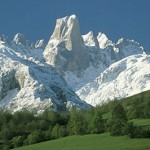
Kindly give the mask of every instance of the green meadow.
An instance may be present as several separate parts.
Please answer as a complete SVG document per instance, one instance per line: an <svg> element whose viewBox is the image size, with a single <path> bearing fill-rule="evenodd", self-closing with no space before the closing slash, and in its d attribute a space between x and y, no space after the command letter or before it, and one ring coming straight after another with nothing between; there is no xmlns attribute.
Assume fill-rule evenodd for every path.
<svg viewBox="0 0 150 150"><path fill-rule="evenodd" d="M15 150L150 150L150 139L138 138L140 139L131 139L126 136L122 136L116 137L109 136L109 133L106 133L102 134L95 134L80 136L71 136L59 139L32 145L28 146L26 146L14 149Z"/></svg>

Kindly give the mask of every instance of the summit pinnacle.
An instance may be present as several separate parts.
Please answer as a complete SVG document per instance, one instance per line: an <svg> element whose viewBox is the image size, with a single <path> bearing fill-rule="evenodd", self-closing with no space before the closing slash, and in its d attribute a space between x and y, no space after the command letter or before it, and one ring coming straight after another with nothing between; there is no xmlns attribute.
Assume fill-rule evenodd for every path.
<svg viewBox="0 0 150 150"><path fill-rule="evenodd" d="M86 69L89 65L89 58L88 53L86 50L81 34L80 35L80 30L78 18L74 15L70 16L69 16L59 19L57 19L56 24L56 26L52 35L45 50L44 55L44 56L48 63L57 68L60 69L67 71L73 71L77 70Z"/></svg>

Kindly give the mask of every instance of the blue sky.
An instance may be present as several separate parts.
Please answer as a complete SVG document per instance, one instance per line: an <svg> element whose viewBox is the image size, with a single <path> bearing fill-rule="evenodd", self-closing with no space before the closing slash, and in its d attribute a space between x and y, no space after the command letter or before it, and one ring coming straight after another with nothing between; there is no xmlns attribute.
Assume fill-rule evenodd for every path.
<svg viewBox="0 0 150 150"><path fill-rule="evenodd" d="M81 32L83 35L92 30L96 35L98 31L99 32L104 32L108 37L110 39L116 42L119 38L123 37L126 39L134 39L150 51L150 0L0 0L0 35L5 34L12 38L14 34L19 32L24 34L26 38L32 41L43 38L48 40L54 29L56 19L69 15L74 14L78 16L80 22Z"/></svg>

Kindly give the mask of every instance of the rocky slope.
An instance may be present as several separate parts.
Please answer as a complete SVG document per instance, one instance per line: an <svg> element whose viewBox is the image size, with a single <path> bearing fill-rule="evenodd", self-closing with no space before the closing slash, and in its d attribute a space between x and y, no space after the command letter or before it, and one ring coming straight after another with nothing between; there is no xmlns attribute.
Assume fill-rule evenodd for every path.
<svg viewBox="0 0 150 150"><path fill-rule="evenodd" d="M137 94L137 93L141 93L142 91L146 91L150 89L150 71L149 73L150 67L150 56L144 55L138 54L140 55L134 55L130 56L110 65L107 69L100 73L97 77L86 84L76 91L77 95L82 99L94 106L99 105L106 102L110 100L119 99Z"/></svg>
<svg viewBox="0 0 150 150"><path fill-rule="evenodd" d="M24 36L22 34L18 34L14 37L13 41L9 42L5 40L4 35L1 39L0 44L0 107L6 109L12 110L13 111L17 111L25 109L30 110L34 110L39 112L44 110L46 108L51 109L57 111L65 111L72 108L78 109L83 108L88 108L89 105L82 101L80 99L70 88L67 84L63 78L56 69L45 63L42 53L43 53L43 40L36 42L35 46L29 44L29 42L25 40Z"/></svg>

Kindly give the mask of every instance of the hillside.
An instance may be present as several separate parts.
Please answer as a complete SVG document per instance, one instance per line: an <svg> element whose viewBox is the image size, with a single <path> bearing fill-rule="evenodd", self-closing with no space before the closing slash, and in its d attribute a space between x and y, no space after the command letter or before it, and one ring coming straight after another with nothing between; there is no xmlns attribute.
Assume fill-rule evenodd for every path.
<svg viewBox="0 0 150 150"><path fill-rule="evenodd" d="M127 116L130 121L130 119L143 118L150 118L150 91L147 91L143 92L139 94L133 95L135 96L130 96L126 98L119 100L111 101L101 106L97 106L98 109L100 109L104 117L105 118L109 118L111 110L111 109L116 103L120 103L122 105L126 112Z"/></svg>
<svg viewBox="0 0 150 150"><path fill-rule="evenodd" d="M21 147L13 150L50 150L48 149L55 150L149 150L150 148L150 144L149 139L130 139L125 136L117 137L112 137L105 133L106 134L94 135L77 136L73 136L60 139L52 141L45 142L33 145Z"/></svg>
<svg viewBox="0 0 150 150"><path fill-rule="evenodd" d="M62 113L46 110L39 115L26 111L16 112L12 114L12 113L5 111L0 111L1 120L0 121L0 148L5 149L7 146L7 149L28 145L34 144L46 141L54 140L68 136L79 135L96 134L100 134L104 133L109 132L111 136L120 136L127 135L129 141L135 141L129 138L150 138L150 91L148 91L119 101L115 100L101 106L94 107L86 110L72 110L66 113Z"/></svg>

